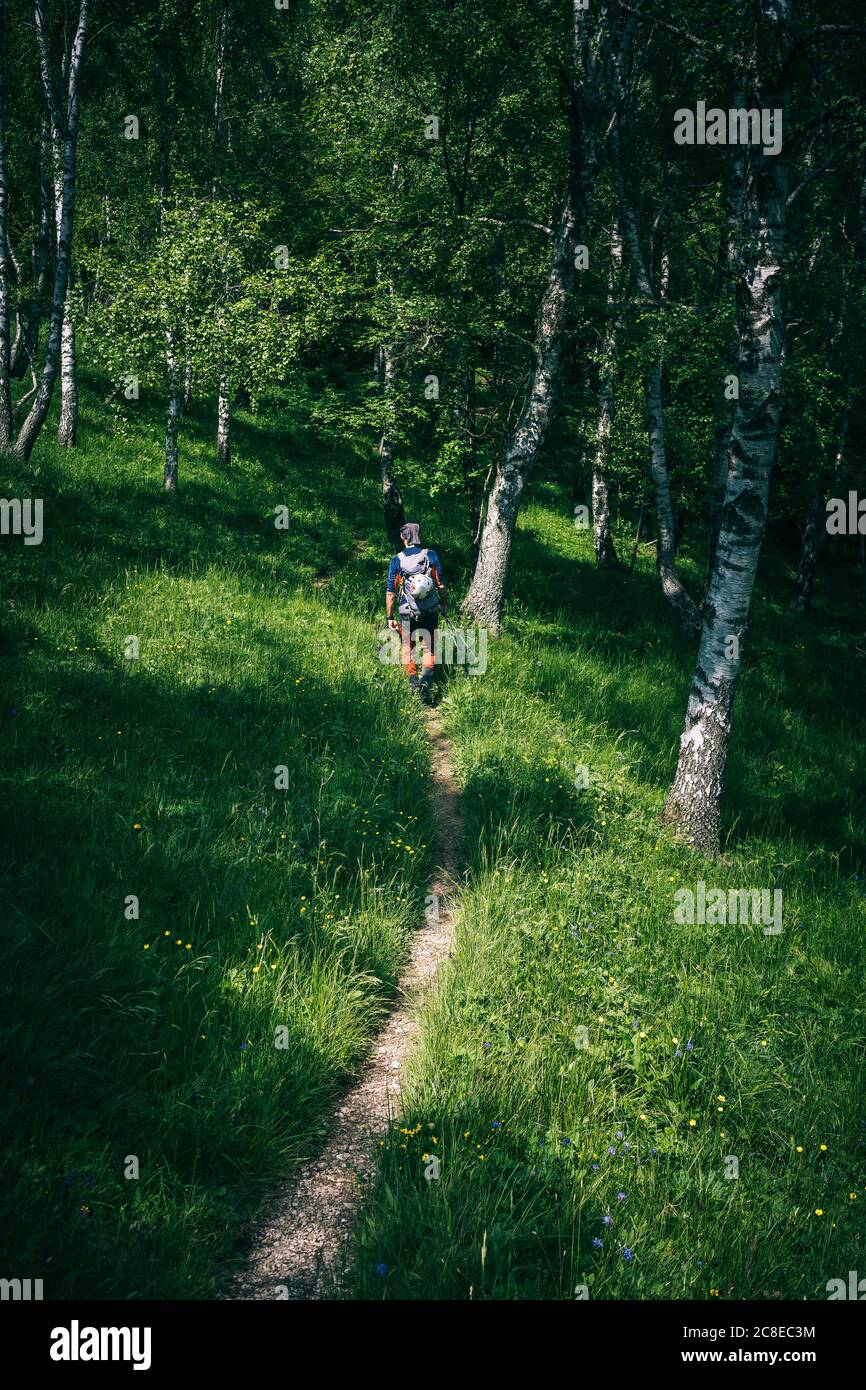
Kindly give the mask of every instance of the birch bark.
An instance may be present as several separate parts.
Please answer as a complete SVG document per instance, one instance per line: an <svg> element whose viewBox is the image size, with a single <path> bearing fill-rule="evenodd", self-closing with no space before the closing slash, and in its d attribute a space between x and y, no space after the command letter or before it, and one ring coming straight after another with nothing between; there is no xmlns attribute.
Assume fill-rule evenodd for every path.
<svg viewBox="0 0 866 1390"><path fill-rule="evenodd" d="M8 245L8 206L9 188L5 128L5 0L0 0L0 451L8 451L13 440L10 374L10 317L12 265Z"/></svg>
<svg viewBox="0 0 866 1390"><path fill-rule="evenodd" d="M58 368L69 278L75 206L77 141L80 109L80 83L89 14L89 0L80 0L78 20L68 64L67 105L62 142L62 180L57 251L48 335L44 360L33 402L15 441L14 452L25 459L29 457L47 416ZM37 35L41 35L40 58L47 49L43 0L34 0Z"/></svg>
<svg viewBox="0 0 866 1390"><path fill-rule="evenodd" d="M736 405L729 444L729 469L712 575L706 598L700 644L688 700L676 774L663 813L663 820L700 852L712 855L719 851L720 808L734 702L759 555L766 522L770 478L779 429L783 343L782 268L787 187L787 162L784 150L773 157L757 146L748 148L738 259L737 303L739 400ZM771 21L762 32L767 49L758 59L765 76L755 95L755 106L783 109L783 131L789 104L781 75L791 0L764 0Z"/></svg>
<svg viewBox="0 0 866 1390"><path fill-rule="evenodd" d="M476 565L462 609L464 617L495 633L500 631L515 525L524 490L535 468L558 403L564 355L567 304L576 273L575 251L587 221L596 168L596 129L598 117L598 37L590 28L594 22L579 0L571 0L573 47L569 86L569 167L566 191L555 235L552 259L541 297L534 335L532 361L522 407L498 461L488 501Z"/></svg>

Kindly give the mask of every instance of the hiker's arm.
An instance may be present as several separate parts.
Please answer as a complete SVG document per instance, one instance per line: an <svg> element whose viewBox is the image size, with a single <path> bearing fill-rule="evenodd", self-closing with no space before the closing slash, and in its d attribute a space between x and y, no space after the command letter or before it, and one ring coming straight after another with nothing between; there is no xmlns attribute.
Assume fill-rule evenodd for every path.
<svg viewBox="0 0 866 1390"><path fill-rule="evenodd" d="M389 625L394 621L393 614L394 606L396 598L396 573L398 569L398 565L395 558L393 558L389 570L389 574L386 589L386 617Z"/></svg>
<svg viewBox="0 0 866 1390"><path fill-rule="evenodd" d="M431 564L431 573L439 595L439 605L443 616L447 616L448 609L447 592L445 584L441 574L440 564L437 555L435 563Z"/></svg>

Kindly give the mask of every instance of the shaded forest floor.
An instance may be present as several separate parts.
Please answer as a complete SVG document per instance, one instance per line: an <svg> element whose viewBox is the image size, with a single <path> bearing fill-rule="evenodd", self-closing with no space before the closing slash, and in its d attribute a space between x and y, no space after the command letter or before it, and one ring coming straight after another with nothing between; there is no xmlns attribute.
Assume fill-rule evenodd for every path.
<svg viewBox="0 0 866 1390"><path fill-rule="evenodd" d="M321 439L306 426L303 399L278 417L240 417L229 469L215 465L209 415L188 421L177 499L160 496L159 414L142 401L140 422L116 434L88 390L79 451L63 457L46 438L23 475L2 478L3 495L45 499L45 542L38 548L3 539L1 797L11 806L0 888L15 964L3 987L3 1232L7 1267L44 1278L46 1297L210 1297L236 1258L237 1242L263 1194L321 1145L326 1109L360 1065L394 992L433 866L424 799L428 756L423 725L396 669L378 660L386 546L369 441ZM862 622L850 574L826 565L812 618L788 616L789 559L767 548L738 702L722 862L712 866L671 843L655 824L675 761L693 652L677 638L647 559L630 575L595 572L589 534L575 531L565 490L542 482L520 520L508 636L489 648L486 674L445 673L438 693L465 809L468 874L452 961L423 1015L402 1119L383 1150L380 1176L358 1232L357 1295L414 1298L572 1298L581 1283L596 1297L825 1297L824 1284L861 1263L866 1179L866 1111L862 1105L866 755ZM674 892L701 879L711 886L782 888L784 930L675 925ZM414 498L458 589L466 539L451 501ZM279 505L292 514L286 534L272 526ZM441 1158L438 1180L424 1179L429 1153ZM701 554L684 568L697 586Z"/></svg>

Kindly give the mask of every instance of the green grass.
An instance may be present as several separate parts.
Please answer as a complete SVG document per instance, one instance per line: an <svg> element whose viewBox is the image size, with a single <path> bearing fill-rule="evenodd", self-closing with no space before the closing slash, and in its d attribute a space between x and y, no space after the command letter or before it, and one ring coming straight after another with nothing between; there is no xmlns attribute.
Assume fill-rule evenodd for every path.
<svg viewBox="0 0 866 1390"><path fill-rule="evenodd" d="M786 575L777 559L765 567L738 708L726 797L728 842L720 863L705 862L663 835L656 822L673 770L693 652L676 640L647 566L633 576L596 574L587 538L577 536L554 497L525 511L514 566L521 579L509 637L496 645L485 677L453 683L445 705L465 802L468 885L458 923L455 952L425 1013L402 1120L382 1149L379 1186L359 1230L356 1296L412 1299L574 1299L583 1284L592 1298L826 1298L826 1282L861 1264L866 1178L864 1075L864 811L866 744L853 614L832 579L822 578L828 611L805 623L784 613ZM761 925L687 926L674 922L674 892L701 879L720 887L772 886L783 891L783 933L766 936ZM574 787L578 764L589 771L588 789ZM441 1160L438 1179L424 1176L434 1153Z"/></svg>
<svg viewBox="0 0 866 1390"><path fill-rule="evenodd" d="M193 420L183 453L183 492L174 500L159 494L158 424L152 415L126 439L110 436L87 414L79 451L61 457L46 437L34 459L34 473L5 481L4 495L44 498L46 534L41 548L4 538L2 801L11 808L0 877L9 964L3 994L3 1267L45 1279L46 1297L199 1298L213 1293L242 1225L267 1187L316 1147L327 1101L357 1066L389 998L422 902L431 863L422 825L426 767L424 733L396 672L376 661L369 626L316 570L355 559L354 525L375 516L376 488L348 453L330 494L288 421L271 436L252 421L239 425L231 470L215 467L208 419ZM293 513L288 533L273 529L273 508L282 503ZM370 548L377 578L385 557L384 537ZM367 552L358 553L357 582L363 594ZM139 660L126 660L127 637L138 638ZM274 786L278 766L288 768L287 790Z"/></svg>
<svg viewBox="0 0 866 1390"><path fill-rule="evenodd" d="M2 479L3 495L43 497L47 535L41 548L3 538L1 799L10 807L0 881L9 962L3 990L3 1270L45 1280L46 1297L212 1297L238 1257L244 1225L270 1188L318 1145L328 1102L363 1059L421 914L435 847L426 843L427 757L422 724L397 671L377 661L386 556L371 443L317 435L302 392L260 417L239 417L230 468L214 464L211 414L203 409L185 424L179 497L162 497L157 404L117 433L88 381L80 450L61 455L46 432L28 470ZM811 619L785 613L791 558L771 549L762 565L728 771L723 859L711 866L669 840L656 822L673 770L694 651L677 637L646 555L631 574L595 572L588 535L574 531L564 489L540 479L521 518L506 638L490 646L486 675L447 674L440 687L464 803L466 875L455 953L425 1011L402 1122L383 1145L379 1183L359 1226L356 1296L417 1299L572 1298L583 1283L599 1298L825 1297L825 1282L861 1265L866 1179L866 1113L862 1104L866 757L861 623L843 567L825 566ZM676 926L673 893L702 877L711 885L781 887L785 928ZM414 497L457 592L465 576L464 534L455 500ZM440 1178L425 1181L429 1153L441 1157ZM279 505L292 515L288 532L272 526ZM697 589L700 553L683 567ZM125 659L127 637L138 637L139 660ZM739 1159L739 1178L725 1178L726 1157Z"/></svg>

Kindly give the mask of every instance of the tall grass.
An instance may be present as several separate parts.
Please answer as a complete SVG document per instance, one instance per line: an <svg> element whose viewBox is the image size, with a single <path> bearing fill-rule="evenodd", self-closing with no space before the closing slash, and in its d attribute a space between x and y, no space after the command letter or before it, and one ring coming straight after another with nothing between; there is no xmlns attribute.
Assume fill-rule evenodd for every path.
<svg viewBox="0 0 866 1390"><path fill-rule="evenodd" d="M595 573L587 539L574 532L555 494L525 512L515 562L512 635L496 645L486 676L452 683L445 704L466 814L467 881L453 955L425 1012L402 1119L382 1149L379 1185L359 1229L356 1296L419 1299L662 1298L826 1298L826 1282L862 1262L866 1174L864 1083L864 809L866 737L854 640L856 616L832 576L822 577L825 611L806 623L784 613L782 575L765 565L738 706L726 797L727 841L721 860L711 865L661 833L657 819L673 770L693 652L675 638L647 565L631 575ZM783 892L783 932L769 936L759 925L679 925L673 894L700 880L722 888L771 886Z"/></svg>
<svg viewBox="0 0 866 1390"><path fill-rule="evenodd" d="M3 989L3 1269L8 1276L44 1278L46 1297L209 1297L238 1258L243 1227L270 1188L318 1146L328 1103L359 1065L393 989L431 870L424 729L396 671L377 660L387 554L369 442L317 437L303 396L237 423L231 469L213 463L212 422L204 411L187 423L178 498L161 496L158 409L120 431L89 404L76 452L59 454L46 434L26 471L3 478L3 495L43 497L47 532L40 548L3 538L1 795L8 815L0 879L8 962ZM521 518L507 637L490 648L487 674L442 679L443 705L464 797L466 878L455 951L425 1012L403 1120L383 1146L380 1182L359 1228L356 1295L397 1298L570 1298L585 1284L594 1297L818 1296L862 1256L866 1115L863 1110L864 738L859 617L830 566L809 621L785 613L786 559L770 549L762 569L728 772L725 855L711 866L667 839L656 821L673 770L693 652L677 638L646 557L632 574L600 574L556 484L546 483ZM784 892L784 928L678 926L673 893L701 878L716 886L779 886ZM426 539L440 548L455 593L466 573L459 515L421 498ZM273 527L276 506L290 510L288 532ZM683 567L696 586L700 556Z"/></svg>
<svg viewBox="0 0 866 1390"><path fill-rule="evenodd" d="M4 539L2 801L9 811L0 881L8 955L3 992L3 1270L44 1279L46 1297L180 1298L213 1295L248 1216L269 1186L316 1148L328 1099L358 1065L393 990L412 927L421 917L431 855L421 832L426 766L423 732L396 673L378 662L370 623L331 591L333 573L357 555L353 529L377 499L353 456L340 461L331 493L296 437L239 423L231 472L215 468L206 420L195 422L185 444L181 495L161 498L152 416L126 438L108 434L88 415L79 450L59 457L46 438L34 459L34 472L4 479L4 495L43 497L47 532L40 548ZM285 503L292 514L288 533L274 530L273 508ZM129 636L138 640L139 659L127 660ZM288 768L287 789L275 786L279 767ZM354 493L348 515L339 488Z"/></svg>

